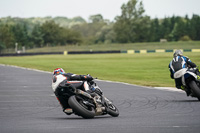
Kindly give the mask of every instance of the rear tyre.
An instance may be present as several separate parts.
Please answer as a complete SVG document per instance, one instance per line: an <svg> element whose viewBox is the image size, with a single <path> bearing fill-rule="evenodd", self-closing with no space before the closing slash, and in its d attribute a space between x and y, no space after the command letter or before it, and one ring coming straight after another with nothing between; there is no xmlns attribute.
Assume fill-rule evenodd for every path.
<svg viewBox="0 0 200 133"><path fill-rule="evenodd" d="M191 81L189 84L189 85L191 89L194 93L195 95L198 99L200 102L200 89L198 85L197 85L195 81Z"/></svg>
<svg viewBox="0 0 200 133"><path fill-rule="evenodd" d="M95 114L95 111L93 107L89 107L84 104L82 99L75 98L77 97L75 96L71 96L68 101L68 102L70 106L76 114L81 116L86 119L89 119L94 118Z"/></svg>

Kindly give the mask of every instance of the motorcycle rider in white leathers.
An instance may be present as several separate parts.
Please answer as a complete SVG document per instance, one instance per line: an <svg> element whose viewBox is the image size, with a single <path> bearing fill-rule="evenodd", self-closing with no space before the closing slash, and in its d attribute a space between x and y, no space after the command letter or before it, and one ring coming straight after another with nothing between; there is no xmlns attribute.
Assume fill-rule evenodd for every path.
<svg viewBox="0 0 200 133"><path fill-rule="evenodd" d="M176 88L181 89L185 91L186 91L187 96L189 96L190 92L190 90L189 90L182 84L182 80L180 76L180 78L175 78L177 77L173 76L179 73L184 70L187 70L189 68L195 68L196 66L196 64L191 61L188 57L184 56L183 57L183 52L180 50L176 50L173 55L174 57L170 63L168 67L169 67L170 73L170 77L175 80Z"/></svg>

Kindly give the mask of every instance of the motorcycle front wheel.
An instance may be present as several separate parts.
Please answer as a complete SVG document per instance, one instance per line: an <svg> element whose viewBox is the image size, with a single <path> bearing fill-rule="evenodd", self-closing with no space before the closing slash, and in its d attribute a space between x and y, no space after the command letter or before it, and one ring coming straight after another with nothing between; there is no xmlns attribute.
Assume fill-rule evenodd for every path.
<svg viewBox="0 0 200 133"><path fill-rule="evenodd" d="M108 114L114 117L118 117L119 115L119 113L118 109L114 106L116 105L114 105L111 103L112 104L108 104L107 111Z"/></svg>
<svg viewBox="0 0 200 133"><path fill-rule="evenodd" d="M88 107L88 106L84 104L83 100L78 98L74 95L75 96L71 96L68 101L68 103L75 113L79 115L80 116L81 116L86 119L89 119L94 118L95 114L95 111L93 107Z"/></svg>
<svg viewBox="0 0 200 133"><path fill-rule="evenodd" d="M191 81L189 84L190 88L191 88L195 95L198 99L200 102L200 88L195 81Z"/></svg>

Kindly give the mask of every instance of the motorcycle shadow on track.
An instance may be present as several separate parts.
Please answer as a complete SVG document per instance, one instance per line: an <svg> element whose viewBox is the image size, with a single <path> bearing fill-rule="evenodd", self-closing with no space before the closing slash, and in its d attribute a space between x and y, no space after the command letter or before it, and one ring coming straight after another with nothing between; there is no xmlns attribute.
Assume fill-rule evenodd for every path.
<svg viewBox="0 0 200 133"><path fill-rule="evenodd" d="M200 102L197 100L168 100L168 102L181 103L187 103Z"/></svg>
<svg viewBox="0 0 200 133"><path fill-rule="evenodd" d="M47 119L47 117L44 119L53 120L88 120L88 119L83 119L82 117L78 117L74 116L76 117L48 117ZM111 116L98 116L93 118L94 120L97 119L95 120L100 119L109 119L113 117ZM89 121L90 120L92 119L89 119Z"/></svg>

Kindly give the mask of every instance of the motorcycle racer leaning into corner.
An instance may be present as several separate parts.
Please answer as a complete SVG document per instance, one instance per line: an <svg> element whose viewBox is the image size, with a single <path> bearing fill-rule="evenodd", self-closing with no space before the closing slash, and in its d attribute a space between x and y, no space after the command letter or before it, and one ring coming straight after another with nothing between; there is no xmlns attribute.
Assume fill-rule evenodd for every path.
<svg viewBox="0 0 200 133"><path fill-rule="evenodd" d="M65 71L61 68L55 68L53 72L52 84L52 88L55 94L63 109L63 112L69 115L73 113L72 109L70 108L67 101L64 96L60 96L59 93L63 93L66 91L62 88L60 88L58 87L61 82L65 81L70 84L77 88L79 88L89 93L93 91L91 90L95 88L90 88L90 85L89 87L88 82L92 81L93 79L94 78L89 75L78 75L70 73L65 73Z"/></svg>
<svg viewBox="0 0 200 133"><path fill-rule="evenodd" d="M173 55L173 58L168 67L169 67L170 73L170 77L175 80L175 82L176 88L184 90L186 93L188 97L190 93L188 89L182 84L182 80L180 76L180 78L174 78L174 74L180 70L186 68L193 68L197 67L196 64L191 61L188 57L184 56L183 57L183 52L180 50L176 50Z"/></svg>

